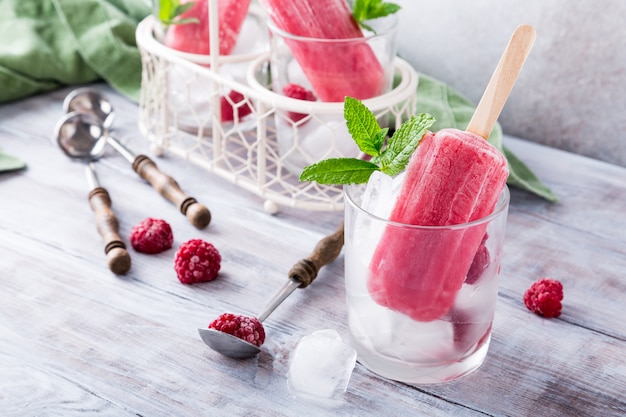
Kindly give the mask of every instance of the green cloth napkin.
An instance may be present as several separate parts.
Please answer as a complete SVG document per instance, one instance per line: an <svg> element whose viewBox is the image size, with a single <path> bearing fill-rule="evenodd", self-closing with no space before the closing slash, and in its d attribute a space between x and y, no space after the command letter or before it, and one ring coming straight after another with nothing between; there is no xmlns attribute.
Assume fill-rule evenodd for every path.
<svg viewBox="0 0 626 417"><path fill-rule="evenodd" d="M474 112L475 108L469 101L445 84L426 75L420 73L417 94L417 111L432 114L437 120L431 128L432 132L445 128L456 128L462 130L466 128ZM510 173L507 183L508 185L526 190L552 202L558 201L558 199L547 186L542 183L530 169L509 150L502 144L502 128L497 123L489 137L489 142L501 150L507 159Z"/></svg>
<svg viewBox="0 0 626 417"><path fill-rule="evenodd" d="M0 103L55 89L65 85L75 85L104 80L119 92L134 101L138 101L141 85L141 60L135 39L136 25L151 12L151 0L0 0L0 75ZM475 109L470 102L441 82L422 74L417 91L418 111L431 113L437 120L433 130L449 127L465 129ZM502 145L502 131L498 124L488 139L503 152L509 163L510 170L509 185L527 190L550 201L557 201L556 197L533 173L527 166ZM5 159L5 164L10 165L9 159Z"/></svg>
<svg viewBox="0 0 626 417"><path fill-rule="evenodd" d="M141 60L135 41L135 30L137 23L151 12L151 7L143 0L0 0L0 89L0 103L59 88L64 85L76 85L103 79L118 91L133 100L138 101L141 77Z"/></svg>

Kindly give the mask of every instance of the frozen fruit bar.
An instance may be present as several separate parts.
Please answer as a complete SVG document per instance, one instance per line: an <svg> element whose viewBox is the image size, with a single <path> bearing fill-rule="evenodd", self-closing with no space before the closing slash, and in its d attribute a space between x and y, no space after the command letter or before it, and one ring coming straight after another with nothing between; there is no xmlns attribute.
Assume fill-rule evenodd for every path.
<svg viewBox="0 0 626 417"><path fill-rule="evenodd" d="M352 16L351 11L345 0L260 0L263 6L274 25L283 32L300 38L286 37L286 42L295 59L299 64L319 99L328 102L342 102L346 96L362 99L374 97L384 92L387 83L385 72L373 51L367 43L359 26ZM338 45L318 39L352 39ZM314 38L318 41L308 41L301 38Z"/></svg>
<svg viewBox="0 0 626 417"><path fill-rule="evenodd" d="M165 45L171 48L185 52L206 55L210 54L209 17L209 5L207 0L181 0L181 5L191 1L195 1L194 6L180 16L182 19L195 18L200 22L194 23L176 24L169 27L164 40ZM219 0L218 4L219 36L219 55L229 55L235 45L249 7L250 0Z"/></svg>
<svg viewBox="0 0 626 417"><path fill-rule="evenodd" d="M469 132L452 129L445 129L435 133L427 133L422 139L411 159L401 191L390 216L391 221L406 224L426 226L443 226L463 224L482 218L492 213L508 177L507 163L503 154L481 137ZM479 227L438 230L430 229L411 230L409 234L405 229L392 226L387 227L375 251L371 262L368 286L371 295L377 303L407 315L418 321L430 321L440 318L450 309L471 265L485 232L485 225Z"/></svg>

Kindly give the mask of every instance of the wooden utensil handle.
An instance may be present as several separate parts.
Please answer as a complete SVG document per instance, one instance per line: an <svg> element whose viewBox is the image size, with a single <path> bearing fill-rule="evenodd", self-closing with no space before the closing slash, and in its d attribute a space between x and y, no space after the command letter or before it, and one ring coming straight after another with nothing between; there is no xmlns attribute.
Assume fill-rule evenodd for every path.
<svg viewBox="0 0 626 417"><path fill-rule="evenodd" d="M114 213L111 208L111 200L107 191L101 187L97 187L90 192L88 198L92 209L95 214L97 229L99 233L103 238L105 242L105 252L109 269L114 273L118 275L122 275L127 273L131 266L131 259L124 243L119 235L119 223Z"/></svg>
<svg viewBox="0 0 626 417"><path fill-rule="evenodd" d="M132 165L133 169L144 179L150 183L162 196L172 203L177 206L180 210L196 228L203 229L210 223L211 217L210 211L203 205L199 203L193 198L186 195L181 189L176 181L171 177L161 172L153 160L144 155L138 155L135 159Z"/></svg>
<svg viewBox="0 0 626 417"><path fill-rule="evenodd" d="M324 266L330 263L336 259L340 253L344 243L344 222L342 221L336 231L320 240L315 247L312 253L306 258L299 261L293 266L289 272L289 277L293 280L300 282L302 284L297 288L304 288L311 284L316 277L320 269Z"/></svg>

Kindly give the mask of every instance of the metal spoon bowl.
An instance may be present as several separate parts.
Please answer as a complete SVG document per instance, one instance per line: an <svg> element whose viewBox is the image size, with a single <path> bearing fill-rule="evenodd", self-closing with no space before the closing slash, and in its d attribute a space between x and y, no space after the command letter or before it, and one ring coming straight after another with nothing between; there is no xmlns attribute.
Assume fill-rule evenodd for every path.
<svg viewBox="0 0 626 417"><path fill-rule="evenodd" d="M71 112L61 119L57 126L57 141L62 151L71 158L81 159L89 161L97 160L104 152L107 142L103 128L99 121L94 115L75 112Z"/></svg>
<svg viewBox="0 0 626 417"><path fill-rule="evenodd" d="M114 121L115 115L112 104L98 91L91 88L80 88L73 91L67 95L63 103L63 108L66 113L76 112L92 114L100 121L104 129L109 129Z"/></svg>
<svg viewBox="0 0 626 417"><path fill-rule="evenodd" d="M298 261L289 272L289 280L280 290L268 304L258 318L261 323L297 288L305 288L313 282L321 268L335 260L341 251L344 240L344 225L342 221L336 231L320 240L309 257ZM215 329L207 328L199 328L198 332L203 341L214 350L226 356L237 359L244 359L253 357L261 351L259 347L235 336Z"/></svg>
<svg viewBox="0 0 626 417"><path fill-rule="evenodd" d="M239 359L244 359L252 357L260 352L260 348L253 344L230 334L211 328L200 328L198 331L203 341L214 350L228 357ZM302 283L291 278L268 304L262 313L259 315L258 320L262 323L294 290L302 285Z"/></svg>
<svg viewBox="0 0 626 417"><path fill-rule="evenodd" d="M259 353L261 349L255 345L230 334L215 329L208 328L204 329L198 329L200 336L205 343L214 350L228 357L236 359L245 359L253 357Z"/></svg>

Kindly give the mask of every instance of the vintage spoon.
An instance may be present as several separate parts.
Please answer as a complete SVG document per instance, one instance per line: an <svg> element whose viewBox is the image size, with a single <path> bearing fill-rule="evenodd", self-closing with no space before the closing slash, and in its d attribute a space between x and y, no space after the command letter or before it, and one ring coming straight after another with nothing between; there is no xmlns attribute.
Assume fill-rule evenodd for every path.
<svg viewBox="0 0 626 417"><path fill-rule="evenodd" d="M101 155L106 144L105 140L95 141L88 141L81 139L88 135L78 133L86 129L97 129L91 123L83 124L81 120L73 119L67 120L63 119L57 124L56 131L57 141L62 151L71 158L88 161L86 168L87 180L91 190L88 196L91 208L95 214L98 231L105 241L105 251L108 267L114 274L121 275L127 273L131 266L131 259L126 247L119 234L119 223L111 207L111 201L108 191L99 184L93 162Z"/></svg>
<svg viewBox="0 0 626 417"><path fill-rule="evenodd" d="M136 155L109 134L107 129L103 126L101 121L92 113L70 112L66 115L62 122L74 125L79 125L83 128L72 130L64 140L73 144L74 151L79 153L89 148L88 144L102 144L103 149L105 144L109 144L131 163L134 170L142 178L146 180L166 199L178 207L182 214L186 216L191 223L199 229L203 229L210 223L211 217L210 211L203 205L197 202L195 198L187 196L181 189L176 181L171 177L161 172L153 161L145 155Z"/></svg>
<svg viewBox="0 0 626 417"><path fill-rule="evenodd" d="M289 271L289 280L274 297L260 314L258 319L261 323L297 288L305 288L313 282L321 268L335 260L341 251L344 241L344 225L342 221L336 231L320 240L315 247L313 251L307 258L299 260ZM239 359L251 358L260 352L260 348L253 344L230 334L209 328L200 328L198 331L203 341L214 350L228 357Z"/></svg>
<svg viewBox="0 0 626 417"><path fill-rule="evenodd" d="M63 108L65 113L77 112L84 113L91 113L101 122L104 129L110 129L115 118L115 113L111 104L101 93L94 89L85 87L74 90L67 95L63 103Z"/></svg>

